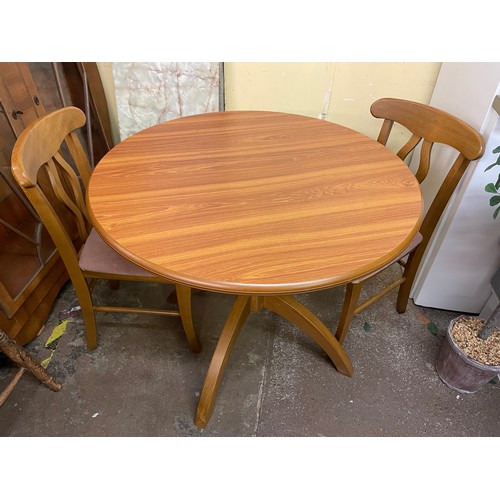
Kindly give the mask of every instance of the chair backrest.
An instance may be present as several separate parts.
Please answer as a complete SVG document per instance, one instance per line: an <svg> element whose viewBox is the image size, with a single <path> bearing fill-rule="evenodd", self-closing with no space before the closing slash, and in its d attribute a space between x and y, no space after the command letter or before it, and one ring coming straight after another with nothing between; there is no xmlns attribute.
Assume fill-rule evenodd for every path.
<svg viewBox="0 0 500 500"><path fill-rule="evenodd" d="M84 193L90 179L91 169L85 152L77 135L77 130L85 124L86 120L84 113L76 107L66 107L48 114L29 124L16 141L12 154L11 170L15 179L35 209L54 242L70 275L75 272L79 273L78 254L89 233L91 228L85 204Z"/></svg>
<svg viewBox="0 0 500 500"><path fill-rule="evenodd" d="M481 157L484 151L484 138L472 127L455 116L436 108L419 103L400 99L388 98L382 98L373 103L370 110L373 116L384 120L377 141L386 146L393 124L398 123L410 131L412 135L408 141L396 154L403 160L421 143L420 158L418 169L415 174L419 184L425 179L430 169L444 169L448 172L437 192L424 218L420 231L424 238L420 248L423 252L452 194L471 161L475 160ZM434 143L444 144L453 148L458 152L452 165L444 165L433 162L431 153Z"/></svg>

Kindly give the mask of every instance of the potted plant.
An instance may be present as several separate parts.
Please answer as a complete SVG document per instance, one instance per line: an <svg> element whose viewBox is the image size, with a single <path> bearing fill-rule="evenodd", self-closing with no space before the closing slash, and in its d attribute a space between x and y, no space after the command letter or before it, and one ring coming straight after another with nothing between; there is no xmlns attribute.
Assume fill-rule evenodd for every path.
<svg viewBox="0 0 500 500"><path fill-rule="evenodd" d="M475 317L465 316L460 316L451 321L436 364L436 371L443 382L451 388L459 392L470 393L476 392L487 383L500 374L500 301L486 320ZM500 212L500 173L496 182L487 184L484 190L492 195L489 202L491 207L496 207L493 214L495 220ZM500 268L493 277L491 284L496 296L500 298ZM496 161L484 169L487 171L496 166L500 165L500 154ZM494 149L493 153L500 153L500 145Z"/></svg>

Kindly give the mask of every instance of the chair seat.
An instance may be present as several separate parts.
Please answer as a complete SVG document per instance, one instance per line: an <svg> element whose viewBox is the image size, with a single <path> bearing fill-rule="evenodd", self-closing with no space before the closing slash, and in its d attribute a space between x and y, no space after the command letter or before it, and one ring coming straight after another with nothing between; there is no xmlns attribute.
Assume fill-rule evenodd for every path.
<svg viewBox="0 0 500 500"><path fill-rule="evenodd" d="M419 231L414 237L407 247L396 257L384 266L369 274L363 276L355 280L351 280L353 284L358 284L364 281L377 274L382 270L387 268L406 256L418 246L422 242L423 238L422 234Z"/></svg>
<svg viewBox="0 0 500 500"><path fill-rule="evenodd" d="M81 252L79 260L80 268L84 271L95 273L101 273L106 276L111 275L123 275L149 278L150 277L158 278L158 276L134 264L120 255L107 244L93 228L90 233Z"/></svg>

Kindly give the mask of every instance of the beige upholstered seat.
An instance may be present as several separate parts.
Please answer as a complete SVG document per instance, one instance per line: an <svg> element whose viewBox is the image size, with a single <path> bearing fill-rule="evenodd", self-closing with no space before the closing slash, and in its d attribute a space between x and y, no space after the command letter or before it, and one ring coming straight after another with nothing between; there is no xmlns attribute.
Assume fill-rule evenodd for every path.
<svg viewBox="0 0 500 500"><path fill-rule="evenodd" d="M397 154L403 160L421 143L419 168L415 174L419 184L425 179L430 169L443 169L447 174L425 216L419 233L398 257L378 271L362 277L347 284L343 307L336 332L336 338L342 343L347 333L354 314L358 313L391 290L399 286L396 309L400 313L405 312L411 288L421 260L437 224L453 192L470 162L477 159L483 154L484 140L480 134L465 122L450 114L427 105L400 99L384 98L372 103L371 112L373 116L384 120L378 139L381 144L386 145L394 123L399 123L413 134ZM388 285L380 292L358 305L358 301L364 282L396 262L405 269L400 278ZM431 153L434 143L446 144L456 150L456 159L452 165L442 165L432 160Z"/></svg>
<svg viewBox="0 0 500 500"><path fill-rule="evenodd" d="M54 241L68 271L80 303L85 324L88 348L95 349L97 342L95 312L126 312L180 316L191 349L196 353L201 349L193 325L191 311L191 289L185 286L175 285L179 310L165 310L95 305L92 300L92 289L96 279L152 282L172 284L170 282L137 266L120 255L104 242L91 226L84 201L84 191L90 178L91 170L85 153L77 135L77 130L85 124L85 114L76 107L67 107L49 114L28 125L17 140L12 155L12 171L15 178L37 212Z"/></svg>
<svg viewBox="0 0 500 500"><path fill-rule="evenodd" d="M80 267L84 272L120 275L142 277L151 279L158 276L134 264L118 254L104 241L96 231L92 228L80 254L79 261Z"/></svg>

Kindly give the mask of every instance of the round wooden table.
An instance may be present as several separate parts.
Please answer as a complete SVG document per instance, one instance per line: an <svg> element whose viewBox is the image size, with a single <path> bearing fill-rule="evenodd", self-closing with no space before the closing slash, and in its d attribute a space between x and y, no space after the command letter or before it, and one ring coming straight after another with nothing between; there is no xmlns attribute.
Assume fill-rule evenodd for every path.
<svg viewBox="0 0 500 500"><path fill-rule="evenodd" d="M348 356L327 327L292 295L340 285L382 267L400 253L418 231L422 215L422 199L418 183L405 164L384 146L362 134L330 122L292 114L255 111L234 111L191 116L162 123L133 135L116 146L99 162L92 175L87 194L89 212L96 230L118 252L136 264L176 282L200 289L237 295L212 359L200 399L195 422L200 427L206 426L212 412L216 394L231 348L249 313L265 307L293 322L322 347L340 373L352 376L353 368Z"/></svg>

